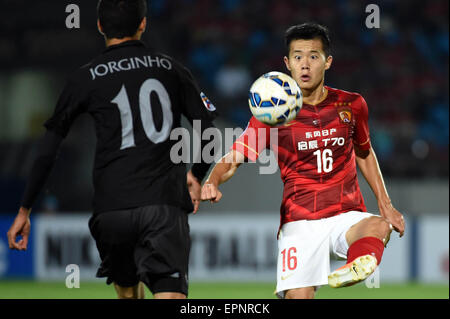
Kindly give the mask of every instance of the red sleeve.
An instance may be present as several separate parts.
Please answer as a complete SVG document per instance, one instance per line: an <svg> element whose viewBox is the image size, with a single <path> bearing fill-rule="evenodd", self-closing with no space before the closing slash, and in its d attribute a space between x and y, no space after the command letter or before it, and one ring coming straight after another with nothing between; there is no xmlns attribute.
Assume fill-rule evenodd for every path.
<svg viewBox="0 0 450 319"><path fill-rule="evenodd" d="M231 148L231 150L235 150L243 154L247 158L252 161L256 161L261 151L267 148L270 144L270 127L264 124L259 121L254 117L252 117L249 122L246 129L241 135L234 143Z"/></svg>
<svg viewBox="0 0 450 319"><path fill-rule="evenodd" d="M370 136L368 122L368 107L366 102L362 96L358 96L360 97L356 100L354 112L355 112L355 132L353 138L354 144L358 146L359 149L367 150L371 147L370 140Z"/></svg>

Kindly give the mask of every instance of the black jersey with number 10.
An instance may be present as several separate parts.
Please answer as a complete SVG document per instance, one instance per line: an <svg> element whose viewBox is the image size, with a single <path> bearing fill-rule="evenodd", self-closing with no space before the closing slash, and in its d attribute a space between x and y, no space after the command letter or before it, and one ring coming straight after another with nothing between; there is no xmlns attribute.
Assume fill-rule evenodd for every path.
<svg viewBox="0 0 450 319"><path fill-rule="evenodd" d="M178 141L170 140L170 134L173 129L181 126L181 114L191 121L200 120L210 124L215 115L215 108L200 90L188 70L168 56L159 53L148 47L141 41L129 41L106 48L102 54L75 72L69 79L60 97L53 115L45 124L47 129L65 137L76 116L87 111L94 119L97 141L93 178L95 191L93 207L95 213L154 204L165 204L178 206L192 212L192 204L186 186L185 163L176 164L171 161L170 154L171 147Z"/></svg>

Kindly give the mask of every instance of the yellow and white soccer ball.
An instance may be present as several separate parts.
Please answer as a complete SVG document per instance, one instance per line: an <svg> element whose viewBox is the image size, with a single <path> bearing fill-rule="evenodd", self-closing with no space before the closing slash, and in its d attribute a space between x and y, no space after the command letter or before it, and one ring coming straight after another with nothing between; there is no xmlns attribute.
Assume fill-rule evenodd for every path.
<svg viewBox="0 0 450 319"><path fill-rule="evenodd" d="M273 71L260 76L252 85L249 94L249 103L250 109L254 117L263 123L272 126L284 124L289 122L295 118L302 106L302 92L296 81L288 75L281 72Z"/></svg>

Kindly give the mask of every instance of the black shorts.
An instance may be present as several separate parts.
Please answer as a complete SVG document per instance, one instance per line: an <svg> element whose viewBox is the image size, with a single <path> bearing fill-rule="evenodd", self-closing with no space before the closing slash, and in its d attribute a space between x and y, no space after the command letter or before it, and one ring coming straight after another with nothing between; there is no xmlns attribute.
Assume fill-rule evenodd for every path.
<svg viewBox="0 0 450 319"><path fill-rule="evenodd" d="M190 238L187 212L181 208L165 205L153 205L131 209L106 212L92 216L89 222L90 231L95 240L102 262L97 273L96 277L107 277L107 284L115 283L123 287L131 287L137 285L140 280L149 288L152 293L167 292L179 292L188 295L188 269L190 246Z"/></svg>

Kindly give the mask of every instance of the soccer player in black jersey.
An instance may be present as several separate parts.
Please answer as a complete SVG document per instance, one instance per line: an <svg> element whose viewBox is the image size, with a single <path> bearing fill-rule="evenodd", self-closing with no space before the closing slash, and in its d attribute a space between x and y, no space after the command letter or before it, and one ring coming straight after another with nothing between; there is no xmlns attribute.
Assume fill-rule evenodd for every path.
<svg viewBox="0 0 450 319"><path fill-rule="evenodd" d="M175 164L170 157L171 147L178 142L170 139L171 130L180 126L181 114L191 121L200 119L203 130L213 126L215 108L199 89L190 72L175 60L146 46L140 39L146 27L146 0L100 0L98 6L98 28L105 37L107 48L88 64L77 70L69 79L58 101L53 116L44 124L47 130L39 146L38 155L32 168L18 214L8 233L9 248L13 249L26 250L30 228L29 217L33 203L44 185L54 163L59 147L77 116L85 111L94 118L97 141L93 177L94 187L93 214L89 222L90 231L95 240L102 261L96 277L107 277L107 284L113 283L119 298L143 298L143 282L157 298L186 298L188 291L188 267L190 244L188 213L197 211L200 197L201 183L210 165L202 162L193 165L187 176L185 163Z"/></svg>

